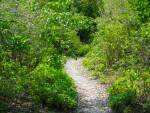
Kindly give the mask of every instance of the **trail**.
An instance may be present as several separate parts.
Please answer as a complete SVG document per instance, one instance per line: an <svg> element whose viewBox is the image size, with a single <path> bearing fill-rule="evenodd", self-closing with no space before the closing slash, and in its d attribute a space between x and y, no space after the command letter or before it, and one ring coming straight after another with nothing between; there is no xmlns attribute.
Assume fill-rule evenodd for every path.
<svg viewBox="0 0 150 113"><path fill-rule="evenodd" d="M77 113L112 113L110 107L108 106L108 102L109 102L107 98L109 96L105 93L106 87L107 86L100 83L88 76L89 75L85 73L85 67L82 66L82 61L84 58L82 57L80 58L78 58L77 62L75 59L69 58L65 66L65 70L68 74L68 75L74 79L77 86L78 86L77 90L78 94L78 100Z"/></svg>

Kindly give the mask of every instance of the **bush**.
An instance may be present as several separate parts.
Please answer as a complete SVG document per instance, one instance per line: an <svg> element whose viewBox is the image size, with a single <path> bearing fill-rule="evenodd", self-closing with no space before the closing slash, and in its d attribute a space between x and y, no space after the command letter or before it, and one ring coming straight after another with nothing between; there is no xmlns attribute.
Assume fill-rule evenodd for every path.
<svg viewBox="0 0 150 113"><path fill-rule="evenodd" d="M128 111L129 110L140 103L140 102L144 103L142 107L143 107L144 110L148 110L149 96L150 95L149 90L150 89L149 86L149 79L147 76L149 76L149 74L145 72L145 73L142 78L133 70L127 70L126 72L125 70L125 75L124 77L120 77L116 82L109 87L108 91L110 94L110 106L116 111L125 111L124 107L128 107ZM145 77L145 82L143 82L143 80Z"/></svg>
<svg viewBox="0 0 150 113"><path fill-rule="evenodd" d="M103 7L104 9L101 17L96 18L95 21L97 24L97 31L94 35L94 38L89 51L86 56L86 59L82 62L91 70L93 70L93 76L96 76L101 82L106 83L111 83L112 85L108 91L110 94L110 102L113 109L126 112L131 110L134 105L132 103L137 102L137 104L143 107L143 110L148 110L149 102L149 78L146 76L149 76L149 71L150 47L149 43L150 41L150 35L148 34L149 30L150 19L149 17L150 13L150 8L148 7L150 2L147 0L132 0L128 1L122 0L123 1L117 0L103 0ZM130 96L135 98L127 98L125 98ZM119 105L120 101L123 104ZM125 109L124 106L128 106ZM127 101L132 101L130 103ZM133 92L133 95L130 93ZM129 105L126 105L127 102Z"/></svg>
<svg viewBox="0 0 150 113"><path fill-rule="evenodd" d="M28 97L32 96L31 101L34 99L34 102L40 105L41 103L45 106L52 107L54 106L58 108L67 109L72 109L76 107L77 101L76 92L74 84L70 77L63 72L64 64L66 62L65 55L75 57L75 53L78 48L79 44L82 48L82 43L77 35L79 29L89 29L91 23L91 19L86 17L71 10L72 6L73 0L55 0L51 1L29 0L24 1L12 0L8 1L2 0L0 4L1 6L2 17L0 21L0 60L0 98L2 98L2 102L0 104L2 107L6 100L7 104L11 103L10 101L17 99L20 101L19 97L24 96ZM85 54L88 50L88 46L85 46L86 50L81 49L81 54Z"/></svg>
<svg viewBox="0 0 150 113"><path fill-rule="evenodd" d="M87 54L90 48L88 44L84 44L80 46L79 46L77 50L76 51L76 55L81 56L83 56Z"/></svg>
<svg viewBox="0 0 150 113"><path fill-rule="evenodd" d="M77 12L83 13L84 15L90 17L95 18L101 15L102 12L103 14L103 1L101 0L90 0L92 1L86 0L80 0L76 1L74 0L73 4L75 8L76 7L77 8Z"/></svg>
<svg viewBox="0 0 150 113"><path fill-rule="evenodd" d="M60 108L65 109L72 109L76 108L77 100L77 96L75 88L76 88L74 84L72 79L66 74L60 70L57 70L53 68L48 65L38 65L35 70L31 72L27 77L26 75L26 79L29 80L28 87L29 94L31 94L36 103L42 103L43 106Z"/></svg>
<svg viewBox="0 0 150 113"><path fill-rule="evenodd" d="M129 112L130 110L130 108L131 106L135 106L137 102L136 100L136 96L135 92L130 91L126 91L126 92L120 94L114 95L109 98L110 100L110 105L113 110L118 113L118 112L122 113L123 112Z"/></svg>

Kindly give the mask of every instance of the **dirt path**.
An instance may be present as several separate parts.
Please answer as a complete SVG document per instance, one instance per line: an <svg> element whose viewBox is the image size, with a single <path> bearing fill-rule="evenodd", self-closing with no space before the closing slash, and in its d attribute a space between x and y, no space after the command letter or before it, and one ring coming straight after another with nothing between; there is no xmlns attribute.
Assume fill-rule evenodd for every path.
<svg viewBox="0 0 150 113"><path fill-rule="evenodd" d="M65 64L65 69L69 76L73 78L78 87L77 89L79 102L78 103L77 112L80 113L112 113L110 108L108 106L108 102L107 98L109 96L105 94L105 92L106 86L97 82L97 81L89 77L85 72L85 67L84 67L81 65L82 61L84 58L78 58L77 62L75 59L69 58L67 61L66 66Z"/></svg>

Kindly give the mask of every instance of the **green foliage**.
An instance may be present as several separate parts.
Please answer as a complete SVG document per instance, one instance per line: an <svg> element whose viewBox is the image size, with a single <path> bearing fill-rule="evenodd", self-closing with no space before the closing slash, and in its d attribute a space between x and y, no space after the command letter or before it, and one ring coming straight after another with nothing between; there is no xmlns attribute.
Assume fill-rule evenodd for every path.
<svg viewBox="0 0 150 113"><path fill-rule="evenodd" d="M138 15L138 19L143 23L147 22L149 20L150 14L150 9L149 4L150 6L150 1L148 0L134 0L136 1L131 0L131 1L128 2L131 3L135 9L135 11L136 11Z"/></svg>
<svg viewBox="0 0 150 113"><path fill-rule="evenodd" d="M90 69L94 71L93 76L99 77L99 81L106 83L115 83L109 88L110 98L110 104L114 110L127 112L136 104L142 103L141 104L145 112L149 112L150 94L150 74L149 69L150 61L149 63L150 55L150 37L149 33L150 29L150 2L147 0L120 0L80 0L76 1L70 0L48 0L44 1L38 0L20 0L22 1L14 0L2 0L0 3L1 7L0 28L0 99L2 100L0 103L0 112L8 108L3 104L4 100L10 101L18 97L25 96L23 95L31 96L34 103L43 104L43 106L62 108L63 110L76 108L77 100L74 84L70 77L63 72L64 63L66 62L65 55L71 56L75 58L75 54L81 56L86 54L88 51L87 58L83 63ZM86 43L92 42L90 47ZM95 28L97 24L97 29Z"/></svg>
<svg viewBox="0 0 150 113"><path fill-rule="evenodd" d="M103 7L104 9L101 17L96 18L95 21L97 24L97 29L98 31L94 34L94 38L90 50L86 56L87 59L83 61L83 64L87 66L91 70L93 70L93 76L99 78L100 82L113 84L111 85L108 91L110 94L110 104L113 109L117 111L128 112L133 108L135 104L142 106L144 111L148 110L149 102L149 94L150 96L149 89L149 80L148 75L149 77L150 53L150 37L149 33L150 29L150 20L149 15L150 9L148 0L132 0L128 1L124 0L103 0Z"/></svg>
<svg viewBox="0 0 150 113"><path fill-rule="evenodd" d="M150 96L149 89L150 89L149 86L150 85L148 81L149 81L149 73L147 72L145 72L142 74L143 76L139 77L137 73L136 74L134 70L128 70L125 72L125 76L120 78L113 84L109 87L108 91L110 94L110 106L116 111L124 111L125 113L125 107L128 107L128 110L132 109L130 108L138 104L139 101L144 101L143 108L146 112L148 110L149 102L149 94ZM144 76L144 78L142 77ZM145 82L146 80L146 84Z"/></svg>
<svg viewBox="0 0 150 113"><path fill-rule="evenodd" d="M78 12L82 13L86 16L90 17L95 18L101 15L102 12L103 14L103 4L102 0L77 0L79 1L74 1L73 4L77 9Z"/></svg>
<svg viewBox="0 0 150 113"><path fill-rule="evenodd" d="M110 97L110 105L115 112L120 112L120 113L122 112L126 113L124 112L129 112L130 111L129 108L131 105L134 106L135 106L136 102L135 99L136 101L136 94L134 92L130 91L126 91L126 92L120 94L114 95Z"/></svg>
<svg viewBox="0 0 150 113"><path fill-rule="evenodd" d="M38 65L35 70L30 73L29 74L26 78L29 82L27 85L28 85L28 89L29 93L30 94L34 97L33 98L35 101L43 104L43 106L54 107L66 109L72 109L76 107L77 101L76 95L75 86L71 78L66 74L60 70L56 70L48 65Z"/></svg>
<svg viewBox="0 0 150 113"><path fill-rule="evenodd" d="M126 91L131 91L137 93L141 92L140 91L138 87L139 83L138 81L138 77L137 73L134 72L134 70L127 70L125 73L125 77L122 77L120 78L109 88L110 96L112 95L121 94L119 93L124 93Z"/></svg>
<svg viewBox="0 0 150 113"><path fill-rule="evenodd" d="M77 103L76 88L72 80L68 75L63 72L63 68L66 61L65 57L66 55L71 56L75 58L75 54L81 55L85 55L89 49L89 45L84 45L80 40L80 38L77 34L80 29L93 31L92 24L93 23L92 19L77 13L72 10L74 7L72 6L73 0L48 0L44 1L36 0L20 0L22 1L14 0L2 0L0 4L1 6L0 29L0 97L2 100L0 104L5 110L4 100L7 100L8 104L16 98L20 101L22 101L18 99L22 96L26 96L31 97L31 101L34 100L33 102L37 104L43 104L43 106L61 108L64 110L76 108ZM2 112L4 111L0 109Z"/></svg>
<svg viewBox="0 0 150 113"><path fill-rule="evenodd" d="M79 56L83 56L87 54L90 48L88 44L84 44L79 47L78 48L76 51L76 54Z"/></svg>

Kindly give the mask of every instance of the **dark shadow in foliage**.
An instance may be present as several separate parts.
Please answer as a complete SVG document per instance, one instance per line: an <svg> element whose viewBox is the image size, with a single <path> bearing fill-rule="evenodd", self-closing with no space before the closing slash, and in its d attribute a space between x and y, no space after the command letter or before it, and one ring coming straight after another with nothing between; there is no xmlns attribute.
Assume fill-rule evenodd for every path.
<svg viewBox="0 0 150 113"><path fill-rule="evenodd" d="M17 98L12 100L13 99L8 99L7 97L7 99L0 96L0 113L9 113L7 112L12 113L78 113L74 110L68 110L56 109L55 107L49 108L44 107L42 104L35 104L30 96L25 94L22 94L22 96L18 97Z"/></svg>
<svg viewBox="0 0 150 113"><path fill-rule="evenodd" d="M73 5L73 6L77 8L77 12L80 13L82 13L86 16L94 18L94 19L100 16L101 16L101 14L103 11L103 4L102 0L77 0L79 1L75 0L74 0Z"/></svg>
<svg viewBox="0 0 150 113"><path fill-rule="evenodd" d="M31 113L46 112L44 113L48 112L44 107L43 109L42 105L37 105L33 103L32 98L29 98L31 97L25 94L21 94L23 95L19 97L16 97L16 99L8 99L7 97L7 99L3 97L0 96L0 101L1 99L0 106L0 113L9 113L7 112L12 113L19 113L17 112L22 113Z"/></svg>
<svg viewBox="0 0 150 113"><path fill-rule="evenodd" d="M93 41L94 37L91 35L93 34L97 31L97 27L96 29L97 24L94 22L93 21L92 25L90 25L89 29L79 29L77 34L80 38L81 42L88 44L89 44Z"/></svg>

